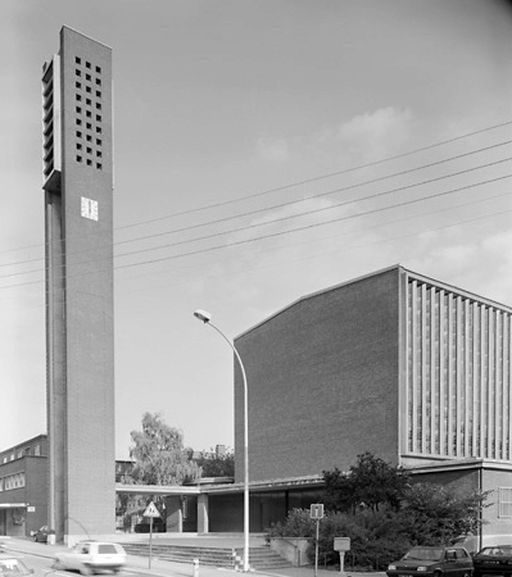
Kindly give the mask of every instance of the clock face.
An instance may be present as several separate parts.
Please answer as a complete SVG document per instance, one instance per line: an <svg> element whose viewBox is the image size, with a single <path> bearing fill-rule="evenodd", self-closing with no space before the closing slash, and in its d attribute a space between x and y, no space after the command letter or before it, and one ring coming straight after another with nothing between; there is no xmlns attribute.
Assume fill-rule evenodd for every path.
<svg viewBox="0 0 512 577"><path fill-rule="evenodd" d="M98 201L93 200L85 197L81 197L81 216L91 220L98 221Z"/></svg>

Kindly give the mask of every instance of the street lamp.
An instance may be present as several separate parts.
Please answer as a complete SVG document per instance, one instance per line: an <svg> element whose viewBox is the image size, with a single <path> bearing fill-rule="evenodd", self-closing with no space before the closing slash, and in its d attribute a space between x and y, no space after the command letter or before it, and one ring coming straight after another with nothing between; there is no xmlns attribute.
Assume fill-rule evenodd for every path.
<svg viewBox="0 0 512 577"><path fill-rule="evenodd" d="M244 508L244 548L243 569L244 573L249 571L249 473L248 450L248 392L247 379L244 365L240 356L234 344L216 325L211 322L211 314L204 310L198 309L193 313L195 317L212 327L228 344L232 349L237 360L242 374L244 390Z"/></svg>

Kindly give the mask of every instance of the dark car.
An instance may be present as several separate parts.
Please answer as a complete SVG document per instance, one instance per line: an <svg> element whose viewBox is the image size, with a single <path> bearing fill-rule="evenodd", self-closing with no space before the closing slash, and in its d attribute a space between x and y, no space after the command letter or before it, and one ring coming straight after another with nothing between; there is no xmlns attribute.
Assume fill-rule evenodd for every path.
<svg viewBox="0 0 512 577"><path fill-rule="evenodd" d="M497 575L512 576L512 545L505 545L485 547L473 556L474 570L474 575L480 577L484 575Z"/></svg>
<svg viewBox="0 0 512 577"><path fill-rule="evenodd" d="M465 548L456 546L445 547L445 546L430 547L424 546L419 546L412 549L398 561L391 563L388 567L387 573L388 577L422 577L427 576L440 577L444 576L449 577L471 577L473 570L473 564L471 556Z"/></svg>
<svg viewBox="0 0 512 577"><path fill-rule="evenodd" d="M47 543L48 539L48 535L53 534L55 534L55 532L45 525L36 531L32 532L32 536L35 542L38 542Z"/></svg>

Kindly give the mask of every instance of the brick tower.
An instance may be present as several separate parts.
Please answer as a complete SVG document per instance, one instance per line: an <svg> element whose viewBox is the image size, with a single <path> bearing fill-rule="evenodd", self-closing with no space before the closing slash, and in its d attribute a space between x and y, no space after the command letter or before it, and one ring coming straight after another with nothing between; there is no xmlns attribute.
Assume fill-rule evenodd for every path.
<svg viewBox="0 0 512 577"><path fill-rule="evenodd" d="M113 260L112 123L111 48L65 26L61 29L59 53L43 65L42 89L43 101L43 188L45 192L47 380L47 421L49 444L49 524L56 529L57 540L67 542L81 536L113 533L115 528L114 439Z"/></svg>

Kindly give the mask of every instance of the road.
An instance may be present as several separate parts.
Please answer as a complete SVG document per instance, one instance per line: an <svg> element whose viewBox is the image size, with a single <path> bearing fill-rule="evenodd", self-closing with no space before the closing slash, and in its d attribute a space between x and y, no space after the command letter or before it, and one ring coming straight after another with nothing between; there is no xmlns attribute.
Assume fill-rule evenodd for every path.
<svg viewBox="0 0 512 577"><path fill-rule="evenodd" d="M42 557L39 555L27 553L22 553L6 551L7 554L12 554L22 561L30 569L34 569L34 577L77 577L81 574L75 571L56 570L52 568L53 560L47 557ZM119 577L136 575L143 577L155 577L154 573L151 573L142 569L129 567L122 570L118 575ZM111 576L113 572L104 571L98 573ZM181 573L183 576L190 577L190 571ZM180 574L174 570L172 574L177 576Z"/></svg>
<svg viewBox="0 0 512 577"><path fill-rule="evenodd" d="M34 577L81 577L78 572L59 570L52 569L53 559L58 550L66 549L63 545L50 545L35 543L31 540L23 538L6 538L3 542L6 552L23 560L29 569L34 569ZM119 573L119 577L194 577L194 569L191 563L180 563L167 561L157 558L153 559L151 569L148 569L148 558L128 555L127 563L123 570ZM313 577L313 569L309 567L291 567L272 571L250 571L254 577ZM234 577L241 574L232 569L203 565L199 569L198 577ZM318 569L318 577L335 577L341 574L332 570ZM385 573L381 572L363 573L358 572L356 577L386 577ZM110 572L104 571L103 575L113 576ZM350 573L345 573L344 577L351 577Z"/></svg>

